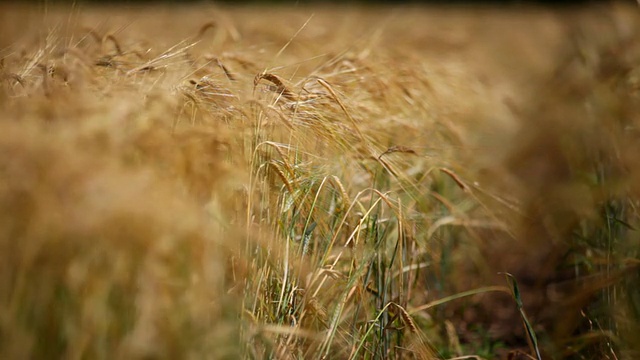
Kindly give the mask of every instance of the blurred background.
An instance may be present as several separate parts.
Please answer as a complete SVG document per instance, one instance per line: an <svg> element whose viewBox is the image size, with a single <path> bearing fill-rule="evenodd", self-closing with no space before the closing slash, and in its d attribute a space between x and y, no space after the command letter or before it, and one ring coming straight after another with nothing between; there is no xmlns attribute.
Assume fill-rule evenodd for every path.
<svg viewBox="0 0 640 360"><path fill-rule="evenodd" d="M27 3L98 3L102 4L115 3L125 4L154 3L171 3L175 4L186 3L213 3L236 4L282 4L293 5L316 4L324 3L325 4L372 4L370 5L381 4L389 5L398 4L436 4L445 5L449 4L456 5L497 5L532 4L558 5L573 4L600 3L612 2L609 0L485 0L481 1L477 0L374 0L218 0L214 1L192 0L79 0L0 0L0 3L14 3L18 2ZM634 1L628 0L623 2L635 3Z"/></svg>

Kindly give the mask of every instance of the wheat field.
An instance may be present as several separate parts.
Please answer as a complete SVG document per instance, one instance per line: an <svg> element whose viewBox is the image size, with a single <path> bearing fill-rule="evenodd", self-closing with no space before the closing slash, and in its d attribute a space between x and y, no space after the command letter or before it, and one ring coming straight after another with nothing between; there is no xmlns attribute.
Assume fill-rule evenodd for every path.
<svg viewBox="0 0 640 360"><path fill-rule="evenodd" d="M33 6L0 3L0 333L0 359L637 359L640 355L640 169L640 16L636 4L610 3L572 8L464 6L240 6L204 5L109 6L41 3Z"/></svg>

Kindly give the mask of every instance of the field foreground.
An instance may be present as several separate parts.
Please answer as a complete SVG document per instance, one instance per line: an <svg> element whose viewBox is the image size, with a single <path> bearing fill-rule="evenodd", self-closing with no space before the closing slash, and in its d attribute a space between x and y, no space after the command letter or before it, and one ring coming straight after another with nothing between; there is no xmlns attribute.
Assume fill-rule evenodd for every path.
<svg viewBox="0 0 640 360"><path fill-rule="evenodd" d="M640 359L640 127L640 17L635 7L615 3L578 9L520 8L232 7L204 6L122 8L65 6L32 8L0 4L0 255L0 359L147 359L216 358L335 359L481 359Z"/></svg>

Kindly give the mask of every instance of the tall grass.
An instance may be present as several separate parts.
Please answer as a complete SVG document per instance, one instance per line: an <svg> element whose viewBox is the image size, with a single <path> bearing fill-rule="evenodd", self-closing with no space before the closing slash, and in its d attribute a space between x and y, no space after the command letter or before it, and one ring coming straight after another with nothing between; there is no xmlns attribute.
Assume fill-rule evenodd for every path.
<svg viewBox="0 0 640 360"><path fill-rule="evenodd" d="M638 353L638 170L638 17L633 8L616 4L579 10L527 9L523 12L489 9L230 8L208 7L105 8L51 7L45 10L3 5L0 44L0 254L0 358L274 358L278 359L495 358L636 358ZM533 37L515 25L536 31Z"/></svg>

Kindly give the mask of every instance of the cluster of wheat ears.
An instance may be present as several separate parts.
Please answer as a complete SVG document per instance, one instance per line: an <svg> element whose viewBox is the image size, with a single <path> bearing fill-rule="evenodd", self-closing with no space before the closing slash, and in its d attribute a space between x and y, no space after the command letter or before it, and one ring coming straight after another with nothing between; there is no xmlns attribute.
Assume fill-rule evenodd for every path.
<svg viewBox="0 0 640 360"><path fill-rule="evenodd" d="M33 7L1 3L0 9L0 359L237 359L490 359L634 359L640 357L640 213L640 17L635 7L625 4L556 9L541 8L353 7L224 7L212 5L133 7L40 4Z"/></svg>

